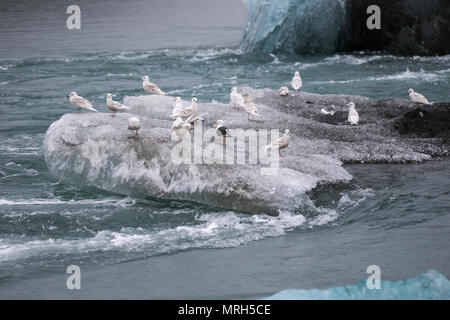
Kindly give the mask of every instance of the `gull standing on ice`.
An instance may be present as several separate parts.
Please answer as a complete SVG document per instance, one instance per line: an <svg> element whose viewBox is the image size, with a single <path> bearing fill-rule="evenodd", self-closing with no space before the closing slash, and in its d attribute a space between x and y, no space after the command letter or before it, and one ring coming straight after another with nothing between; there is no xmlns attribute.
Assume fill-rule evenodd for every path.
<svg viewBox="0 0 450 320"><path fill-rule="evenodd" d="M183 109L183 117L189 117L196 114L197 112L197 98L193 97L191 100L191 104L187 107Z"/></svg>
<svg viewBox="0 0 450 320"><path fill-rule="evenodd" d="M259 116L259 114L256 106L252 99L251 95L248 93L244 93L243 98L244 96L245 101L244 106L245 110L248 114L248 120L252 120L250 118L250 115L255 116Z"/></svg>
<svg viewBox="0 0 450 320"><path fill-rule="evenodd" d="M184 109L181 98L180 97L176 97L174 106L172 108L172 114L169 116L173 118L173 119L177 119L178 117L182 117Z"/></svg>
<svg viewBox="0 0 450 320"><path fill-rule="evenodd" d="M296 71L294 77L292 78L291 85L293 89L297 92L302 86L302 80L298 71Z"/></svg>
<svg viewBox="0 0 450 320"><path fill-rule="evenodd" d="M111 99L113 98L111 93L108 93L107 96L106 104L107 108L113 112L112 117L116 117L116 113L121 110L128 110L131 108Z"/></svg>
<svg viewBox="0 0 450 320"><path fill-rule="evenodd" d="M278 89L278 94L281 96L287 96L289 95L289 91L288 87L282 86L284 87L280 87L279 91Z"/></svg>
<svg viewBox="0 0 450 320"><path fill-rule="evenodd" d="M161 90L156 84L150 82L148 76L144 76L143 78L142 76L143 84L143 89L149 94L166 95L166 93Z"/></svg>
<svg viewBox="0 0 450 320"><path fill-rule="evenodd" d="M233 87L230 94L230 103L233 109L237 109L241 108L245 109L244 100L242 95L237 92L237 88L235 87Z"/></svg>
<svg viewBox="0 0 450 320"><path fill-rule="evenodd" d="M266 146L266 149L278 148L279 154L280 157L284 157L281 153L281 149L282 149L286 148L289 144L289 129L286 129L284 135L279 139L275 142L270 145Z"/></svg>
<svg viewBox="0 0 450 320"><path fill-rule="evenodd" d="M193 130L194 128L195 123L198 121L204 121L203 115L204 116L206 114L200 114L202 115L196 114L191 115L193 116L188 117L185 121L187 124L188 122L190 126L190 130Z"/></svg>
<svg viewBox="0 0 450 320"><path fill-rule="evenodd" d="M410 89L408 90L409 96L412 102L416 103L420 103L430 105L432 104L427 100L428 99L421 94L416 92L415 93L413 89Z"/></svg>
<svg viewBox="0 0 450 320"><path fill-rule="evenodd" d="M171 128L172 133L175 133L176 137L177 135L179 139L180 142L184 136L189 132L191 127L190 123L184 121L181 117L177 117L173 124Z"/></svg>
<svg viewBox="0 0 450 320"><path fill-rule="evenodd" d="M141 127L141 126L139 118L135 117L130 117L128 120L128 130L137 132L136 133L136 134L137 135L132 137L134 138L138 136L138 131Z"/></svg>
<svg viewBox="0 0 450 320"><path fill-rule="evenodd" d="M218 121L214 121L213 124L216 124L216 131L217 135L222 136L223 138L223 140L222 144L226 144L226 138L227 136L231 136L228 132L228 128L223 125L223 121L221 120L216 120Z"/></svg>
<svg viewBox="0 0 450 320"><path fill-rule="evenodd" d="M78 109L78 113L81 113L81 109L86 109L91 111L98 112L92 105L88 100L80 96L78 96L76 92L71 92L69 95L69 99L70 103Z"/></svg>
<svg viewBox="0 0 450 320"><path fill-rule="evenodd" d="M352 125L357 125L359 122L359 115L355 108L355 104L352 102L351 102L346 105L349 109L348 118L348 122Z"/></svg>

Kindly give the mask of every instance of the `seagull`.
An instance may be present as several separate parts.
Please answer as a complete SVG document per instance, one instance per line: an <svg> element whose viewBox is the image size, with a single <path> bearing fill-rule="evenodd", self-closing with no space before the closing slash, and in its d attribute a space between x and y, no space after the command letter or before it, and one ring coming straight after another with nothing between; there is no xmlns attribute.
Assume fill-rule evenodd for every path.
<svg viewBox="0 0 450 320"><path fill-rule="evenodd" d="M156 84L150 82L148 76L144 76L143 78L142 76L143 84L143 89L149 94L166 95L166 93L161 90Z"/></svg>
<svg viewBox="0 0 450 320"><path fill-rule="evenodd" d="M226 137L228 136L232 137L231 136L228 131L228 128L224 126L223 125L223 121L221 120L216 120L218 121L214 121L213 124L216 124L216 131L217 135L222 136L223 138L223 144L226 144Z"/></svg>
<svg viewBox="0 0 450 320"><path fill-rule="evenodd" d="M136 138L138 135L138 131L141 127L140 121L139 118L135 117L130 117L128 120L128 130L135 131L136 133ZM132 137L135 138L135 136Z"/></svg>
<svg viewBox="0 0 450 320"><path fill-rule="evenodd" d="M71 104L75 106L78 110L78 113L81 113L81 109L86 109L91 111L98 112L92 105L88 100L80 96L78 96L76 92L71 92L69 95L69 100Z"/></svg>
<svg viewBox="0 0 450 320"><path fill-rule="evenodd" d="M244 100L242 95L237 92L237 88L235 87L233 87L230 94L230 103L233 109L245 108L244 104Z"/></svg>
<svg viewBox="0 0 450 320"><path fill-rule="evenodd" d="M251 95L248 93L244 93L243 98L244 96L245 101L244 106L245 110L248 114L248 120L250 120L250 115L255 116L259 116L259 114L256 106L253 102Z"/></svg>
<svg viewBox="0 0 450 320"><path fill-rule="evenodd" d="M412 102L416 103L420 103L430 105L432 104L421 94L416 92L415 93L413 89L410 89L408 90L409 96Z"/></svg>
<svg viewBox="0 0 450 320"><path fill-rule="evenodd" d="M286 129L284 135L277 141L271 144L266 146L266 149L270 149L274 148L274 149L278 148L279 154L280 157L284 157L281 153L281 149L282 149L286 148L289 144L289 129Z"/></svg>
<svg viewBox="0 0 450 320"><path fill-rule="evenodd" d="M184 107L182 103L182 101L180 97L176 97L174 106L172 108L172 114L169 116L173 118L173 119L177 119L179 117L183 117L184 113Z"/></svg>
<svg viewBox="0 0 450 320"><path fill-rule="evenodd" d="M332 107L323 108L321 109L321 113L327 115L331 115L332 117L335 113L335 105L330 106Z"/></svg>
<svg viewBox="0 0 450 320"><path fill-rule="evenodd" d="M191 100L191 104L187 107L183 109L183 117L189 117L196 114L197 112L197 98L193 97Z"/></svg>
<svg viewBox="0 0 450 320"><path fill-rule="evenodd" d="M181 141L184 136L189 132L191 127L190 123L187 122L182 119L181 117L177 117L173 124L171 128L172 133L176 133L174 134L179 137L179 141Z"/></svg>
<svg viewBox="0 0 450 320"><path fill-rule="evenodd" d="M289 95L289 91L288 87L282 86L284 87L280 87L279 91L278 89L278 94L281 96L287 96Z"/></svg>
<svg viewBox="0 0 450 320"><path fill-rule="evenodd" d="M296 71L294 77L292 78L291 85L293 89L297 92L302 86L302 80L298 71Z"/></svg>
<svg viewBox="0 0 450 320"><path fill-rule="evenodd" d="M186 119L185 122L190 124L190 130L193 130L194 128L195 122L200 121L204 121L204 120L203 116L207 113L201 115L195 114L194 114Z"/></svg>
<svg viewBox="0 0 450 320"><path fill-rule="evenodd" d="M352 101L345 106L349 107L348 122L352 125L357 125L359 122L359 115L355 108L355 105Z"/></svg>
<svg viewBox="0 0 450 320"><path fill-rule="evenodd" d="M113 98L111 93L108 93L107 96L106 104L107 108L113 112L112 117L116 117L116 113L121 110L128 110L131 108L111 99Z"/></svg>

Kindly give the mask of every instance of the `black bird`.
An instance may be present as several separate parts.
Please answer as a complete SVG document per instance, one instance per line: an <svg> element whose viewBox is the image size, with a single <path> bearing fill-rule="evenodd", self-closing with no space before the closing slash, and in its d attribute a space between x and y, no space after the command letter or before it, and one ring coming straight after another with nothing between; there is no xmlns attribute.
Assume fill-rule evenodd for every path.
<svg viewBox="0 0 450 320"><path fill-rule="evenodd" d="M227 136L231 136L228 131L228 128L224 126L223 125L223 121L222 120L218 120L213 122L215 125L216 123L216 129L217 135L222 136L223 138L223 144L227 143L226 142L226 138Z"/></svg>

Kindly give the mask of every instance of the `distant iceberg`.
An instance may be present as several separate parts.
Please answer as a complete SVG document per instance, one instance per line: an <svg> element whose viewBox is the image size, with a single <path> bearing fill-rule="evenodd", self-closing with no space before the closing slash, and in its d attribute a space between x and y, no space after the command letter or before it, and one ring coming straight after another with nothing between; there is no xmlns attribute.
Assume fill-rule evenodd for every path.
<svg viewBox="0 0 450 320"><path fill-rule="evenodd" d="M371 31L367 27L367 20L370 16L367 12L367 8L375 3L371 0L242 0L247 8L247 26L241 44L241 50L269 53L280 51L287 51L293 53L327 53L339 51L386 51L394 54L405 55L445 55L450 53L450 43L447 38L450 31L450 10L448 10L448 0L438 0L434 1L422 0L413 1L407 0L379 0L375 2L380 8L381 29Z"/></svg>
<svg viewBox="0 0 450 320"><path fill-rule="evenodd" d="M273 52L280 49L295 52L334 52L340 49L342 40L346 34L346 23L345 0L278 0L274 1L260 0L242 0L248 9L248 24L241 45L242 51L261 51L267 53Z"/></svg>
<svg viewBox="0 0 450 320"><path fill-rule="evenodd" d="M440 299L445 300L450 299L450 281L442 274L434 270L430 270L420 275L405 281L395 281L397 282L385 281L381 281L381 289L367 289L366 281L362 281L355 285L351 285L340 287L336 287L323 290L314 289L310 290L302 290L290 289L281 291L265 299L274 300L341 300L364 299L377 300L375 299L390 300L435 300Z"/></svg>

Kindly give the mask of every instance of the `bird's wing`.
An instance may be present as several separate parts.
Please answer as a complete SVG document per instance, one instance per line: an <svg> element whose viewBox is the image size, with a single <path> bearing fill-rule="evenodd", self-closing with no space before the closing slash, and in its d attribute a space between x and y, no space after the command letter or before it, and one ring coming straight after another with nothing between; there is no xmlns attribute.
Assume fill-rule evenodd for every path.
<svg viewBox="0 0 450 320"><path fill-rule="evenodd" d="M238 93L233 93L232 92L231 97L232 102L241 106L244 106L244 100L242 95Z"/></svg>
<svg viewBox="0 0 450 320"><path fill-rule="evenodd" d="M229 136L229 134L227 132L228 128L223 126L220 127L216 129L220 132L222 136Z"/></svg>
<svg viewBox="0 0 450 320"><path fill-rule="evenodd" d="M184 122L181 118L177 118L174 122L171 129L173 129L171 130L179 129L183 126Z"/></svg>
<svg viewBox="0 0 450 320"><path fill-rule="evenodd" d="M144 87L145 91L149 92L150 93L158 93L160 91L159 87L152 83L146 83L148 84L144 84Z"/></svg>
<svg viewBox="0 0 450 320"><path fill-rule="evenodd" d="M72 104L77 107L86 109L91 110L97 112L97 110L93 108L92 104L86 99L80 96L79 96L72 99Z"/></svg>
<svg viewBox="0 0 450 320"><path fill-rule="evenodd" d="M430 103L427 99L426 97L419 93L414 93L414 96L417 101L421 103L427 104L431 104Z"/></svg>
<svg viewBox="0 0 450 320"><path fill-rule="evenodd" d="M127 110L131 108L127 106L120 103L116 101L113 101L113 104L114 108L118 109L119 110Z"/></svg>
<svg viewBox="0 0 450 320"><path fill-rule="evenodd" d="M187 118L185 122L188 123L192 123L198 120L204 121L202 120L205 120L201 117L202 116L196 113L193 114Z"/></svg>
<svg viewBox="0 0 450 320"><path fill-rule="evenodd" d="M255 104L253 103L250 104L250 110L253 112L251 113L257 114L258 110Z"/></svg>
<svg viewBox="0 0 450 320"><path fill-rule="evenodd" d="M144 83L144 90L149 93L152 94L160 94L165 95L165 94L156 84L148 82L150 83Z"/></svg>
<svg viewBox="0 0 450 320"><path fill-rule="evenodd" d="M279 148L281 149L287 147L289 143L289 136L285 134L279 141Z"/></svg>

